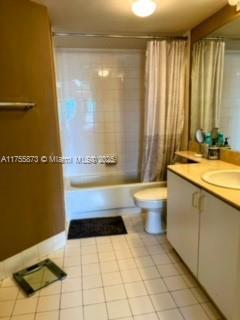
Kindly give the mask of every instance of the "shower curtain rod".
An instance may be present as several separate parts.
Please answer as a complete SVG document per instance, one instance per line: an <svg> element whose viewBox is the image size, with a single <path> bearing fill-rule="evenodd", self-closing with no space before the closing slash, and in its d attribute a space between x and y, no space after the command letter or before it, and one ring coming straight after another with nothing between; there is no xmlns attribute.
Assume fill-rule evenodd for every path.
<svg viewBox="0 0 240 320"><path fill-rule="evenodd" d="M206 37L208 38L203 38L203 40L217 40L215 41L220 40L224 40L235 41L233 40L237 41L240 41L240 38L225 37Z"/></svg>
<svg viewBox="0 0 240 320"><path fill-rule="evenodd" d="M112 38L124 38L139 39L143 39L148 40L146 39L159 40L169 40L167 39L176 40L187 40L188 38L189 37L181 36L163 36L143 35L134 35L114 34L97 34L90 33L70 32L52 32L53 36L70 36L89 37L93 37Z"/></svg>

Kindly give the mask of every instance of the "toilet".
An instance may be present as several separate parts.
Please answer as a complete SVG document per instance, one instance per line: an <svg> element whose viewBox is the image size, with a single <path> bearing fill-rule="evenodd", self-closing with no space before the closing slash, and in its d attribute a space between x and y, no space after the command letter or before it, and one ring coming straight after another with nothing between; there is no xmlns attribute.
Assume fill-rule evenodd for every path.
<svg viewBox="0 0 240 320"><path fill-rule="evenodd" d="M145 227L145 231L151 234L161 234L166 232L166 214L167 192L167 187L162 187L160 188L152 188L144 189L135 193L133 196L134 201L136 206L146 211Z"/></svg>

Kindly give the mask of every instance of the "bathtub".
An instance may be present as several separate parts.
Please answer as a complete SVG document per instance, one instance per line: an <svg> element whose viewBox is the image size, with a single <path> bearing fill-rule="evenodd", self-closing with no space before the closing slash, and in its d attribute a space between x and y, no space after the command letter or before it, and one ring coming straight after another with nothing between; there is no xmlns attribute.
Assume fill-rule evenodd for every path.
<svg viewBox="0 0 240 320"><path fill-rule="evenodd" d="M104 215L114 215L115 212L119 212L119 208L123 212L139 212L139 209L135 207L132 197L135 192L145 188L158 187L162 187L166 186L166 182L156 182L142 183L132 176L128 177L121 175L110 175L112 176L90 177L92 178L80 177L71 177L65 179L65 197L66 217L67 221L74 219L77 219L91 217L95 217L103 215L102 211L105 210Z"/></svg>

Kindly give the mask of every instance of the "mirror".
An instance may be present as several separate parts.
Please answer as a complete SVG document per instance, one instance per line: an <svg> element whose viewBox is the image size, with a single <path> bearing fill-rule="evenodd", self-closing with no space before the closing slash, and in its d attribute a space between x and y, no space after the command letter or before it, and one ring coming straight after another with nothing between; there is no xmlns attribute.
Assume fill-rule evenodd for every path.
<svg viewBox="0 0 240 320"><path fill-rule="evenodd" d="M206 133L210 133L213 128L219 128L219 132L223 134L221 138L229 137L229 144L232 150L240 151L240 141L239 137L240 133L240 19L237 19L232 22L222 27L213 33L193 44L192 53L191 96L191 140L194 140L194 136L196 129L202 129Z"/></svg>

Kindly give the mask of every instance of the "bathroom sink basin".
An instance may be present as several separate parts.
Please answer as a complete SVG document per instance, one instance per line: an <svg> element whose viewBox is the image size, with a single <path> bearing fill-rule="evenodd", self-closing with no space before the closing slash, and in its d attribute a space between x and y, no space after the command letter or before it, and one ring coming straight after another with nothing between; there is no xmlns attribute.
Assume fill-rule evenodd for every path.
<svg viewBox="0 0 240 320"><path fill-rule="evenodd" d="M202 175L202 178L205 182L221 187L233 189L239 189L240 191L240 170L236 169L234 170L230 169L228 170L224 170L210 171Z"/></svg>

